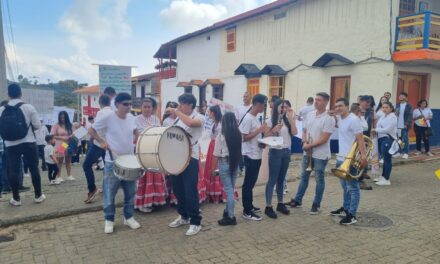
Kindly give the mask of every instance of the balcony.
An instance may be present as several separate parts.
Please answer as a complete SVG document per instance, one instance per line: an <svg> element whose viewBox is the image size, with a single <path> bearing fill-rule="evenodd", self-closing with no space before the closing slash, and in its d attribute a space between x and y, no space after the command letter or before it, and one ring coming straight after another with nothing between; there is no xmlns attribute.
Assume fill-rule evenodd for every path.
<svg viewBox="0 0 440 264"><path fill-rule="evenodd" d="M162 79L168 79L176 77L176 68L168 68L164 69L161 69L159 72L159 78Z"/></svg>
<svg viewBox="0 0 440 264"><path fill-rule="evenodd" d="M397 63L413 65L424 64L440 66L440 14L432 12L424 12L417 14L397 17L396 22L396 27L395 46L393 56L393 61Z"/></svg>

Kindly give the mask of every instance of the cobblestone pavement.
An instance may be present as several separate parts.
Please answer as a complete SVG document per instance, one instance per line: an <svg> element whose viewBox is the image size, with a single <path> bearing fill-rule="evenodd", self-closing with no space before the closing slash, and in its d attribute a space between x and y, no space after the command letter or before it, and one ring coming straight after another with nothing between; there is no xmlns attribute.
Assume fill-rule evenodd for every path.
<svg viewBox="0 0 440 264"><path fill-rule="evenodd" d="M341 192L338 179L332 176L326 177L326 187L321 214L314 216L308 214L315 185L312 180L304 200L302 209L293 209L289 216L280 215L276 220L265 218L260 222L250 222L238 217L238 225L231 227L219 227L216 222L221 215L224 205L206 204L202 206L203 214L203 230L195 237L185 237L186 228L169 229L166 225L176 217L175 211L169 207L150 214L137 214L136 218L142 225L141 229L134 231L122 225L121 217L117 218L114 234L108 235L104 234L102 212L95 212L13 226L0 230L0 263L7 263L440 263L440 182L432 173L440 167L439 160L423 164L413 164L396 167L392 175L392 185L387 187L375 187L373 191L362 191L361 203L359 208L361 222L374 219L361 219L361 215L368 218L367 213L373 213L387 217L394 222L391 226L378 228L354 226L340 226L336 219L327 213L341 205ZM264 207L264 186L258 186L255 192L256 205ZM298 182L290 182L287 200L297 188ZM13 242L1 242L12 234L16 236ZM240 203L237 207L237 217L242 208ZM122 214L119 208L118 215Z"/></svg>

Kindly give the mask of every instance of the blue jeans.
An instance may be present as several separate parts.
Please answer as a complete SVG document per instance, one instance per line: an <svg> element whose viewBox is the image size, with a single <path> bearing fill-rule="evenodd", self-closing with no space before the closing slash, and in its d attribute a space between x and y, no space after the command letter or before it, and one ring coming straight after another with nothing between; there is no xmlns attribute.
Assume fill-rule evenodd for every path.
<svg viewBox="0 0 440 264"><path fill-rule="evenodd" d="M359 205L360 199L360 190L359 181L356 179L347 180L343 179L339 179L343 190L343 205L342 207L349 212L352 216L356 216L356 213ZM349 172L354 175L359 174L356 170L352 168ZM338 160L336 164L337 169L342 163L343 162Z"/></svg>
<svg viewBox="0 0 440 264"><path fill-rule="evenodd" d="M177 206L177 210L179 214L184 219L190 219L190 225L200 225L202 217L200 216L199 207L198 182L198 178L199 164L197 159L191 158L190 162L187 168L179 175L171 177L172 181L173 190L178 202Z"/></svg>
<svg viewBox="0 0 440 264"><path fill-rule="evenodd" d="M283 198L284 184L286 176L290 161L290 156L291 154L290 149L286 148L284 149L269 149L269 177L268 181L266 185L265 193L266 199L266 205L268 206L272 205L272 197L275 184L276 188L278 203L283 203Z"/></svg>
<svg viewBox="0 0 440 264"><path fill-rule="evenodd" d="M315 173L316 186L314 199L313 204L319 207L321 203L325 187L325 182L324 178L325 172L325 168L329 160L324 160L313 158L312 161ZM308 160L307 156L303 156L302 164L301 169L301 180L295 198L293 199L297 204L302 204L302 200L307 189L309 183L309 179L311 172L306 171L307 165L307 160Z"/></svg>
<svg viewBox="0 0 440 264"><path fill-rule="evenodd" d="M114 221L115 215L115 197L120 187L122 187L124 195L124 202L123 211L125 219L133 218L134 210L134 199L136 192L136 181L129 181L121 180L115 176L113 169L113 162L106 162L104 168L103 191L103 207L105 216L105 220L110 221Z"/></svg>
<svg viewBox="0 0 440 264"><path fill-rule="evenodd" d="M95 191L96 189L94 172L92 167L94 163L96 163L100 157L103 157L103 161L105 154L105 150L93 144L90 144L88 150L88 151L83 164L83 170L85 174L87 180L88 190L91 193Z"/></svg>
<svg viewBox="0 0 440 264"><path fill-rule="evenodd" d="M402 154L408 154L409 152L409 130L407 129L401 129L401 139L404 143L405 144L403 150L402 149Z"/></svg>
<svg viewBox="0 0 440 264"><path fill-rule="evenodd" d="M245 175L242 187L242 196L243 212L249 215L253 208L253 189L257 181L261 164L261 159L256 160L252 159L247 156L244 156L245 170Z"/></svg>
<svg viewBox="0 0 440 264"><path fill-rule="evenodd" d="M383 137L378 139L379 147L381 148L382 156L384 161L383 166L383 171L382 176L389 181L391 173L392 169L392 157L388 152L394 140L388 137Z"/></svg>
<svg viewBox="0 0 440 264"><path fill-rule="evenodd" d="M229 217L232 218L234 217L235 199L234 191L235 187L236 180L238 172L238 167L232 174L229 168L229 162L227 158L219 158L219 172L224 189L226 193L227 197L225 212L227 212Z"/></svg>

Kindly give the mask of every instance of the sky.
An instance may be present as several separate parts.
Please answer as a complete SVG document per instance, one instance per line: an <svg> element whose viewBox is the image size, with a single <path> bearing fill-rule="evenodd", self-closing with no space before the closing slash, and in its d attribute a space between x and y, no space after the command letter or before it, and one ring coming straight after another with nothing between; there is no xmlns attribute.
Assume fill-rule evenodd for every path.
<svg viewBox="0 0 440 264"><path fill-rule="evenodd" d="M98 83L98 68L92 64L134 65L132 76L153 72L158 61L152 57L162 44L182 35L210 25L218 21L274 1L275 0L37 0L1 0L2 6L4 35L9 66L7 67L8 79L16 80L20 74L32 81L36 80L40 83L56 82L67 79L73 79L83 83L94 84Z"/></svg>

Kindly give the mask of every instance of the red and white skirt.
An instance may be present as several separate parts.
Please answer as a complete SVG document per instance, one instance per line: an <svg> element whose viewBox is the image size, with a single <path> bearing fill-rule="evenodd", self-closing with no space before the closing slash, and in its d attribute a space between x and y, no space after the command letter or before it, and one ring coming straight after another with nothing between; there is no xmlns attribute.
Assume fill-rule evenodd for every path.
<svg viewBox="0 0 440 264"><path fill-rule="evenodd" d="M168 194L167 189L165 178L163 173L147 171L144 176L140 179L138 181L137 191L135 199L135 209L144 208L149 208L153 206L158 206L166 204L166 199Z"/></svg>

